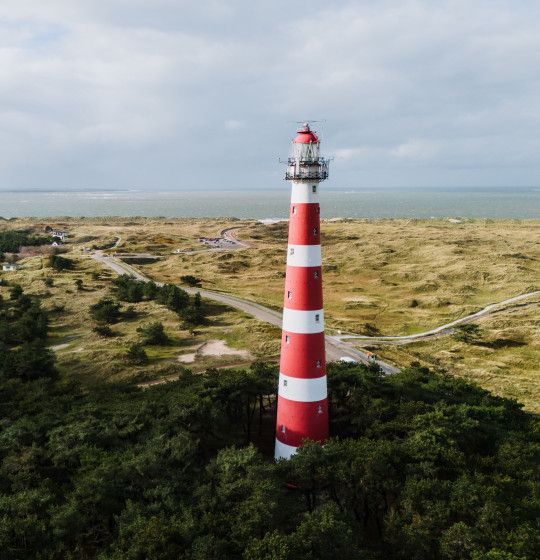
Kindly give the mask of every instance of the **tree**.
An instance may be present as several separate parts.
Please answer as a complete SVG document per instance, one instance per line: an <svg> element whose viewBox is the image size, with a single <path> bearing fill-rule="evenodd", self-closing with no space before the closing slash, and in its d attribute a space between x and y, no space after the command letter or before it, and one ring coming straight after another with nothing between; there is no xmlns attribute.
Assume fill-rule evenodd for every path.
<svg viewBox="0 0 540 560"><path fill-rule="evenodd" d="M144 297L148 300L153 300L155 299L159 289L156 284L152 281L149 281L144 283L143 289L143 293Z"/></svg>
<svg viewBox="0 0 540 560"><path fill-rule="evenodd" d="M103 298L90 307L90 313L94 320L99 323L108 323L110 324L118 322L121 315L120 310L120 305L109 298Z"/></svg>
<svg viewBox="0 0 540 560"><path fill-rule="evenodd" d="M481 339L482 335L480 327L476 324L472 323L465 323L467 324L462 324L455 327L454 338L459 341L464 342L468 344L474 344L478 343Z"/></svg>
<svg viewBox="0 0 540 560"><path fill-rule="evenodd" d="M82 279L79 278L75 280L75 285L77 290L80 291L83 289L83 283Z"/></svg>
<svg viewBox="0 0 540 560"><path fill-rule="evenodd" d="M189 295L183 290L172 284L165 284L160 288L156 298L158 302L168 307L169 309L178 313L188 305L189 301Z"/></svg>
<svg viewBox="0 0 540 560"><path fill-rule="evenodd" d="M142 340L142 344L151 345L165 345L169 343L169 339L164 330L163 324L157 321L147 325L137 328L137 332L141 333L143 336Z"/></svg>
<svg viewBox="0 0 540 560"><path fill-rule="evenodd" d="M16 284L11 287L9 291L11 300L17 300L23 295L23 291L22 287L18 284Z"/></svg>
<svg viewBox="0 0 540 560"><path fill-rule="evenodd" d="M143 365L148 363L148 357L144 348L141 344L137 343L133 343L128 349L127 358L130 363L137 365Z"/></svg>

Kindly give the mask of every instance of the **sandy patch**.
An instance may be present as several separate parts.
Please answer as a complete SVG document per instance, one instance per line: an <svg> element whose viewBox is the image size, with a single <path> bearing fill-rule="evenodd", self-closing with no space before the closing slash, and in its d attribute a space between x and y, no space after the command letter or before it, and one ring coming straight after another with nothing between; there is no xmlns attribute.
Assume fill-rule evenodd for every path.
<svg viewBox="0 0 540 560"><path fill-rule="evenodd" d="M68 342L67 343L57 344L59 345L50 346L49 348L54 351L58 351L66 348L72 343Z"/></svg>
<svg viewBox="0 0 540 560"><path fill-rule="evenodd" d="M179 355L177 360L181 363L193 363L198 357L211 356L220 356L233 355L248 359L251 358L250 352L246 350L235 349L231 348L222 340L210 340L201 345L195 352Z"/></svg>

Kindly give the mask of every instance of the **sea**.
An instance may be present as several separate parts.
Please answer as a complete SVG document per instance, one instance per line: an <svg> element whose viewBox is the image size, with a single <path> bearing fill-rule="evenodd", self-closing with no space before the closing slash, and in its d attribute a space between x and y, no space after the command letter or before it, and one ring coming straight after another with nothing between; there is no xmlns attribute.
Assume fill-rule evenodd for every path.
<svg viewBox="0 0 540 560"><path fill-rule="evenodd" d="M207 189L167 191L153 190L67 190L63 191L25 190L0 191L0 218L22 217L69 216L75 217L128 216L161 217L234 217L246 219L277 220L287 218L289 210L289 190L285 183L268 190L256 189L215 190ZM463 187L427 188L327 188L323 185L320 192L321 214L323 218L451 218L540 219L540 187L503 187L467 188Z"/></svg>

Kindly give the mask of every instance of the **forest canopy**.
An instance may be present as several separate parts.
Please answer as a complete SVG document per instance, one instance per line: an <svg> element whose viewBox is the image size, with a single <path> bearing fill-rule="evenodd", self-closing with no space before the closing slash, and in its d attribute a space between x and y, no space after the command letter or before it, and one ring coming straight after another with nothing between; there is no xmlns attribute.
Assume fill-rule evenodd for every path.
<svg viewBox="0 0 540 560"><path fill-rule="evenodd" d="M540 556L538 524L538 421L513 401L494 396L465 382L416 366L391 376L383 376L377 368L354 364L329 363L328 374L332 439L324 446L306 443L291 461L272 462L274 405L277 370L273 365L258 362L248 369L210 370L198 375L179 367L177 381L146 389L130 385L103 384L85 389L56 375L53 356L46 348L47 315L37 300L19 292L13 300L0 302L0 363L0 399L0 557L12 559L189 560L224 559L269 560L310 559L423 560L532 560ZM43 358L36 364L28 345L34 345Z"/></svg>

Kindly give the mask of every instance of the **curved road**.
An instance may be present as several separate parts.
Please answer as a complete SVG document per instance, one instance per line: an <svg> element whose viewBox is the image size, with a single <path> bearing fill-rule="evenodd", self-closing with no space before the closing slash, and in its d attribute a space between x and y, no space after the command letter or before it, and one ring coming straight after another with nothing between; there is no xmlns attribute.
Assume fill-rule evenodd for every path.
<svg viewBox="0 0 540 560"><path fill-rule="evenodd" d="M361 335L349 334L343 334L333 337L338 340L365 340L375 344L377 342L399 344L404 344L432 337L441 334L448 334L448 331L454 327L461 324L474 321L476 319L507 307L528 298L540 295L540 291L534 291L523 294L498 302L488 305L479 311L430 330L420 333L410 335L396 336L377 336L373 337Z"/></svg>
<svg viewBox="0 0 540 560"><path fill-rule="evenodd" d="M430 330L412 335L373 337L352 334L326 335L326 351L328 359L332 361L338 360L343 357L348 357L360 362L368 364L375 361L385 374L393 374L401 371L391 364L378 360L369 359L368 355L353 347L347 340L363 340L370 343L376 343L405 344L447 333L453 327L476 319L485 316L533 296L540 295L540 291L528 292L487 306L475 313ZM239 310L260 320L281 328L282 324L282 314L260 304L229 294L198 288L191 288L181 287L190 293L200 292L201 296ZM95 252L90 256L119 274L128 274L142 281L147 281L151 280L134 267L100 252Z"/></svg>
<svg viewBox="0 0 540 560"><path fill-rule="evenodd" d="M201 296L239 310L260 320L281 328L282 324L282 315L278 312L256 303L228 294L203 289L181 287L190 293L200 292ZM343 357L347 357L366 364L373 363L364 352L356 349L347 343L326 335L326 351L329 361L336 361ZM100 252L94 252L91 257L119 274L128 274L144 282L151 280L134 267ZM394 366L380 360L375 360L377 364L385 374L394 374L401 371Z"/></svg>

